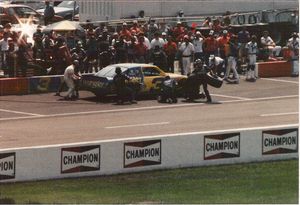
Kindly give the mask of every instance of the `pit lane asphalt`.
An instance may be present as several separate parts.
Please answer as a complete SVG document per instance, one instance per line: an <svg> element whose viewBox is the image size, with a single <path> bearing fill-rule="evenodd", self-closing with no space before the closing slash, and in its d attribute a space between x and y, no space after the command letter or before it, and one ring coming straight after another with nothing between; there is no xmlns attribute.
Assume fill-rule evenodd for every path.
<svg viewBox="0 0 300 205"><path fill-rule="evenodd" d="M79 101L63 101L53 93L16 96L0 96L0 149L51 145L94 141L171 134L232 129L298 124L299 120L299 82L297 77L283 77L281 78L262 78L253 83L241 79L240 84L225 84L219 89L209 87L213 100L213 104L207 104L200 101L196 103L187 103L180 97L178 104L159 104L155 99L140 99L137 104L127 105L117 105L109 98L101 102L97 102L96 98L92 93L81 91Z"/></svg>

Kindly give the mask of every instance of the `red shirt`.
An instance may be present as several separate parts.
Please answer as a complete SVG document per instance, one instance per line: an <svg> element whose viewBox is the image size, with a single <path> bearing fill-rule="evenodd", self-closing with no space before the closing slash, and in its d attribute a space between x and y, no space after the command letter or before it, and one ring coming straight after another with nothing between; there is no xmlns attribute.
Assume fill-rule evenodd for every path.
<svg viewBox="0 0 300 205"><path fill-rule="evenodd" d="M144 44L143 42L140 42L134 46L134 49L137 56L142 56L146 55L147 49L147 48Z"/></svg>
<svg viewBox="0 0 300 205"><path fill-rule="evenodd" d="M226 43L227 45L230 39L228 36L224 37L225 36L222 36L217 39L218 43L218 48L219 46L220 50L224 50L225 46Z"/></svg>
<svg viewBox="0 0 300 205"><path fill-rule="evenodd" d="M213 52L217 50L218 48L218 44L217 40L213 37L209 37L205 39L204 42L203 46L204 50L204 51Z"/></svg>
<svg viewBox="0 0 300 205"><path fill-rule="evenodd" d="M126 29L122 29L119 34L120 36L124 36L124 40L125 39L128 41L130 41L131 37L131 32L130 31Z"/></svg>
<svg viewBox="0 0 300 205"><path fill-rule="evenodd" d="M171 55L175 55L177 51L177 46L175 42L166 42L168 43L164 44L163 49L168 56Z"/></svg>

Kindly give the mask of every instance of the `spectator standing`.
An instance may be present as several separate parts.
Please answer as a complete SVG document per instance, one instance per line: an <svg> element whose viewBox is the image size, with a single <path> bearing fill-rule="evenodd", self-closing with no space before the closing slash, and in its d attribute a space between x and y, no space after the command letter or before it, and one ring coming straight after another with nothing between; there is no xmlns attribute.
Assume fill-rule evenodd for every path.
<svg viewBox="0 0 300 205"><path fill-rule="evenodd" d="M41 30L41 26L39 26L38 25L37 30L33 35L34 44L32 50L33 48L33 58L35 59L39 58L37 59L44 59L44 55L43 38L43 34Z"/></svg>
<svg viewBox="0 0 300 205"><path fill-rule="evenodd" d="M168 40L167 37L167 33L166 32L162 32L161 37L163 40L165 45L166 44Z"/></svg>
<svg viewBox="0 0 300 205"><path fill-rule="evenodd" d="M141 31L140 27L138 26L138 22L139 21L135 20L133 21L133 25L130 29L131 34L133 34L134 30L136 34L139 34Z"/></svg>
<svg viewBox="0 0 300 205"><path fill-rule="evenodd" d="M16 53L17 55L17 64L19 68L20 68L22 73L22 77L26 77L28 64L28 56L27 49L26 45L22 44L20 44L18 49Z"/></svg>
<svg viewBox="0 0 300 205"><path fill-rule="evenodd" d="M9 48L9 42L8 40L9 34L5 32L3 35L3 39L0 40L0 47L1 63L1 68L7 68L7 59Z"/></svg>
<svg viewBox="0 0 300 205"><path fill-rule="evenodd" d="M212 28L212 24L211 19L210 17L206 17L205 21L202 23L202 27L205 27Z"/></svg>
<svg viewBox="0 0 300 205"><path fill-rule="evenodd" d="M98 56L97 50L98 51L97 45L97 41L94 34L91 34L89 38L87 39L86 46L86 54L85 65L85 69L84 69L86 73L91 73L93 71L92 68L92 64L94 64L93 62L97 60ZM97 69L94 70L97 72Z"/></svg>
<svg viewBox="0 0 300 205"><path fill-rule="evenodd" d="M149 57L151 48L151 44L149 40L144 34L142 31L139 35L138 33L138 41L140 36L141 37L143 38L143 42L146 47L146 49L145 62L148 63L149 61Z"/></svg>
<svg viewBox="0 0 300 205"><path fill-rule="evenodd" d="M207 65L208 65L209 61L209 56L212 55L217 55L218 45L218 43L214 35L214 31L212 30L210 30L209 35L204 41L203 44L204 54L204 58Z"/></svg>
<svg viewBox="0 0 300 205"><path fill-rule="evenodd" d="M132 36L130 31L129 31L127 27L127 23L125 21L122 26L122 28L120 32L119 31L119 36L122 36L124 40L129 41L131 40L131 36Z"/></svg>
<svg viewBox="0 0 300 205"><path fill-rule="evenodd" d="M247 43L246 47L247 51L248 61L248 63L249 61L247 70L246 79L247 81L251 81L254 82L256 80L255 75L255 67L258 50L257 39L258 38L254 35L251 36L251 41Z"/></svg>
<svg viewBox="0 0 300 205"><path fill-rule="evenodd" d="M157 45L154 49L152 53L151 54L151 59L154 65L155 65L164 71L167 72L166 66L167 62L166 55L162 49Z"/></svg>
<svg viewBox="0 0 300 205"><path fill-rule="evenodd" d="M177 21L180 22L184 22L185 20L184 11L182 10L181 9L178 13L177 17Z"/></svg>
<svg viewBox="0 0 300 205"><path fill-rule="evenodd" d="M177 42L181 42L179 41L183 38L185 31L184 27L183 27L181 22L177 22L177 26L173 29L172 34L173 32L173 36L176 41Z"/></svg>
<svg viewBox="0 0 300 205"><path fill-rule="evenodd" d="M166 54L167 58L167 71L170 72L174 73L174 64L175 58L177 51L177 46L175 42L173 41L172 36L168 36L168 40L166 44L164 45L163 49Z"/></svg>
<svg viewBox="0 0 300 205"><path fill-rule="evenodd" d="M127 44L128 50L127 48L128 54L128 61L129 63L133 63L136 62L135 51L136 41L136 37L132 36L131 39L131 41L127 43L128 45Z"/></svg>
<svg viewBox="0 0 300 205"><path fill-rule="evenodd" d="M157 46L161 49L162 49L165 43L163 39L159 37L161 36L159 34L158 32L154 34L154 39L152 39L151 44L151 48L153 51L156 47Z"/></svg>
<svg viewBox="0 0 300 205"><path fill-rule="evenodd" d="M150 19L150 22L147 28L147 36L151 41L154 37L154 34L158 32L159 30L157 24L156 24L154 19Z"/></svg>
<svg viewBox="0 0 300 205"><path fill-rule="evenodd" d="M227 47L230 39L228 36L228 34L227 30L223 30L222 35L217 39L219 52L219 56L224 59L226 59L226 54L225 49L226 51L226 45Z"/></svg>
<svg viewBox="0 0 300 205"><path fill-rule="evenodd" d="M197 31L195 35L195 40L194 38L193 43L195 50L194 58L197 59L199 59L204 60L203 45L204 40L204 36L202 35L200 31Z"/></svg>
<svg viewBox="0 0 300 205"><path fill-rule="evenodd" d="M239 76L237 71L237 67L238 49L238 45L236 36L232 36L230 40L229 41L229 46L228 63L226 69L226 71L224 79L228 81L229 76L231 71L233 71L234 83L238 84L239 82Z"/></svg>
<svg viewBox="0 0 300 205"><path fill-rule="evenodd" d="M49 1L47 1L45 2L44 17L44 22L45 26L46 26L51 23L51 21L55 14L54 8L51 6Z"/></svg>
<svg viewBox="0 0 300 205"><path fill-rule="evenodd" d="M44 51L46 52L44 53L47 53L46 50L52 49L54 45L54 41L51 39L50 34L46 34L43 39L42 42Z"/></svg>
<svg viewBox="0 0 300 205"><path fill-rule="evenodd" d="M118 40L116 41L114 46L116 54L115 57L116 63L123 63L127 62L127 44L125 38L124 40L124 35L120 35Z"/></svg>
<svg viewBox="0 0 300 205"><path fill-rule="evenodd" d="M80 72L84 72L84 60L86 57L86 53L84 49L83 48L81 40L80 42L79 40L76 44L75 48L73 48L70 52L72 57L75 53L77 55L77 59L75 60L78 60L79 64L79 70Z"/></svg>
<svg viewBox="0 0 300 205"><path fill-rule="evenodd" d="M193 45L189 40L188 35L184 36L184 42L180 44L179 51L181 52L182 62L182 73L183 75L187 75L191 73L191 64L194 53L195 50Z"/></svg>
<svg viewBox="0 0 300 205"><path fill-rule="evenodd" d="M138 41L138 42L135 46L136 61L139 63L144 63L146 62L147 54L147 48L145 44L144 43L144 38L143 36L139 36Z"/></svg>
<svg viewBox="0 0 300 205"><path fill-rule="evenodd" d="M240 63L243 64L245 63L245 59L247 58L247 54L246 56L247 51L245 47L247 43L248 43L250 39L250 35L248 31L247 30L246 26L243 26L242 30L238 32L238 41L239 51L239 55Z"/></svg>
<svg viewBox="0 0 300 205"><path fill-rule="evenodd" d="M290 49L292 53L291 54L292 59L298 58L299 56L299 38L296 32L293 32L292 34L292 38L289 39L287 43L288 48Z"/></svg>
<svg viewBox="0 0 300 205"><path fill-rule="evenodd" d="M224 28L221 24L221 21L219 19L215 19L213 20L212 29L215 33L216 34L220 34L221 32Z"/></svg>

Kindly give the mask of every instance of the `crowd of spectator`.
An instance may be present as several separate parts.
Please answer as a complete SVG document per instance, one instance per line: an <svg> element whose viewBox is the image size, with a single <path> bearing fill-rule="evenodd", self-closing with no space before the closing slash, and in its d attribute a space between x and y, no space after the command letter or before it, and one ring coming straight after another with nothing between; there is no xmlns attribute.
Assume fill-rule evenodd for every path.
<svg viewBox="0 0 300 205"><path fill-rule="evenodd" d="M208 65L219 61L220 66L216 68L216 72L227 79L231 69L233 70L234 78L238 78L236 70L239 70L241 65L252 59L248 70L251 70L256 60L251 56L257 56L259 51L267 57L278 57L281 53L281 47L275 44L268 31L258 34L250 33L245 26L239 33L234 33L230 25L230 20L226 16L222 19L217 19L212 21L209 17L200 26L209 30L208 34L203 34L201 29L188 27L186 23L178 21L175 26L164 26L158 25L154 19L150 19L148 23L141 24L136 19L129 23L123 22L121 26L111 33L111 28L104 26L95 27L91 24L85 24L85 33L73 32L57 33L53 31L46 33L42 32L42 27L38 26L36 31L33 35L34 45L26 44L26 36L20 36L20 33L12 32L10 23L0 28L0 42L1 54L0 69L4 69L9 76L14 76L16 67L22 70L22 75L26 76L26 67L30 61L40 60L45 61L47 66L52 68L49 74L62 74L67 66L71 64L73 57L79 61L81 73L87 73L96 72L100 69L112 63L152 63L156 65L166 72L175 72L174 66L178 65L180 72L185 75L191 73L193 61L197 59L201 59ZM294 55L298 55L298 35L294 33L288 43L289 48L293 51ZM178 64L174 63L178 59Z"/></svg>

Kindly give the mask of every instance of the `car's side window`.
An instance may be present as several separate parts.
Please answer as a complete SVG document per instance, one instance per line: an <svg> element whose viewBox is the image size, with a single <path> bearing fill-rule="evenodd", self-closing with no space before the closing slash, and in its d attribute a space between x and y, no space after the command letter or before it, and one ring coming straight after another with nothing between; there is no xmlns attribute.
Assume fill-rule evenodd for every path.
<svg viewBox="0 0 300 205"><path fill-rule="evenodd" d="M126 71L126 72L124 73L130 77L142 77L143 76L141 71L140 67L133 67L135 68L131 68Z"/></svg>
<svg viewBox="0 0 300 205"><path fill-rule="evenodd" d="M4 10L1 6L0 9L0 14L4 14Z"/></svg>
<svg viewBox="0 0 300 205"><path fill-rule="evenodd" d="M143 72L144 76L160 76L160 73L156 68L152 67L143 67Z"/></svg>

